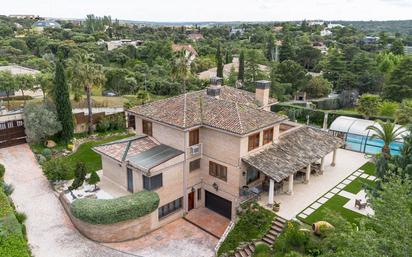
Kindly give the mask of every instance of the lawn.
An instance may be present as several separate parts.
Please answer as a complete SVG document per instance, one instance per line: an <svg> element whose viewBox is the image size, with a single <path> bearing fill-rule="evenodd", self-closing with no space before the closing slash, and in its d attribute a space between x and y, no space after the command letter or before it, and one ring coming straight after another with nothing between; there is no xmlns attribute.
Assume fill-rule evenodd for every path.
<svg viewBox="0 0 412 257"><path fill-rule="evenodd" d="M343 190L351 193L356 194L366 187L368 188L371 187L375 187L376 183L373 181L366 179L358 177L346 186L345 187Z"/></svg>
<svg viewBox="0 0 412 257"><path fill-rule="evenodd" d="M327 221L328 210L333 211L339 214L348 221L352 223L358 223L357 219L359 219L365 216L357 213L343 207L350 199L348 199L339 195L335 195L326 202L311 214L307 217L301 220L308 224L312 224L315 222L325 220Z"/></svg>
<svg viewBox="0 0 412 257"><path fill-rule="evenodd" d="M368 162L366 163L361 167L359 169L364 171L365 174L366 172L366 174L375 176L376 172L376 166L375 164L371 162Z"/></svg>
<svg viewBox="0 0 412 257"><path fill-rule="evenodd" d="M274 213L260 206L256 203L252 203L246 210L243 214L239 215L239 219L233 229L229 233L225 240L219 249L218 256L219 256L232 250L234 250L238 247L241 242L249 242L255 239L261 239L270 228L273 218L274 220L275 215Z"/></svg>

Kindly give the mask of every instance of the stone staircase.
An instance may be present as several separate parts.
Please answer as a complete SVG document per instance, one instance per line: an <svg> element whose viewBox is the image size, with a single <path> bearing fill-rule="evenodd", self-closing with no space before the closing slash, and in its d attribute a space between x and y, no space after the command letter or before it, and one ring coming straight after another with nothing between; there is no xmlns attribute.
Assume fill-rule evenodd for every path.
<svg viewBox="0 0 412 257"><path fill-rule="evenodd" d="M270 229L262 239L262 241L272 247L276 239L283 230L285 226L286 220L278 216L277 216L275 220L273 222L272 220L272 225Z"/></svg>
<svg viewBox="0 0 412 257"><path fill-rule="evenodd" d="M221 256L222 257L251 257L255 251L256 245L257 244L261 243L265 243L272 247L276 239L282 232L285 226L286 220L280 217L276 217L272 222L272 225L270 229L261 240L254 241L249 243L242 243L236 248L237 249Z"/></svg>

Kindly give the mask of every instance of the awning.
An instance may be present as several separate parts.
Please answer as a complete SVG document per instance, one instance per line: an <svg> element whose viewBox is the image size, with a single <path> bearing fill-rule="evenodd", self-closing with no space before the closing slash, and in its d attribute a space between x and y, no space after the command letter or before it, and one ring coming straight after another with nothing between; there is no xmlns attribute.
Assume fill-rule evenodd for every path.
<svg viewBox="0 0 412 257"><path fill-rule="evenodd" d="M327 155L327 154L340 147L345 143L340 139L322 130L304 126L286 133L284 136L280 137L279 142L273 144L264 150L242 158L243 162L255 168L273 179L277 182L279 182L302 169L312 163Z"/></svg>

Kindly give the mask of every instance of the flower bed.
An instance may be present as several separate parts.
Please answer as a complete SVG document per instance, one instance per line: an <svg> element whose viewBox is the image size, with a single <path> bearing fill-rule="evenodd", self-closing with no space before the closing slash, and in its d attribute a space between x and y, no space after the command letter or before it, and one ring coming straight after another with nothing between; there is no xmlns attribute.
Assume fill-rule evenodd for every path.
<svg viewBox="0 0 412 257"><path fill-rule="evenodd" d="M75 200L71 205L70 210L74 217L78 218L78 219L91 224L112 224L141 217L151 213L157 209L159 204L159 197L156 192L143 191L114 199L87 199L87 198Z"/></svg>

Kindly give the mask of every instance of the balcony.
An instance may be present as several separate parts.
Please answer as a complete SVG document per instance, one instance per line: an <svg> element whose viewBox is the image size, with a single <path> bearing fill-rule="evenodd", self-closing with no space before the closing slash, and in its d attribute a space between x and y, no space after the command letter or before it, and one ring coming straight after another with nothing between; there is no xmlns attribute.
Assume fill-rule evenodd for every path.
<svg viewBox="0 0 412 257"><path fill-rule="evenodd" d="M191 146L187 148L186 153L188 157L188 159L195 157L201 156L203 151L203 145L200 143Z"/></svg>

